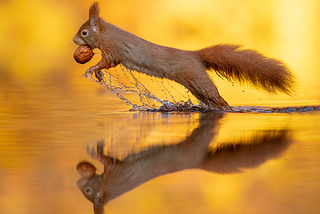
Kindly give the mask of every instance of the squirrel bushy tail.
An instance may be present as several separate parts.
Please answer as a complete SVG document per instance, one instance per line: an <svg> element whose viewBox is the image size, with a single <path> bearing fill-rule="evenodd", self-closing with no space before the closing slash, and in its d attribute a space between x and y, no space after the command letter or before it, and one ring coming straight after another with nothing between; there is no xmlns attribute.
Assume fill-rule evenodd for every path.
<svg viewBox="0 0 320 214"><path fill-rule="evenodd" d="M197 53L204 61L205 66L210 70L214 70L220 78L225 78L231 82L239 82L240 84L246 82L260 89L263 89L271 93L276 93L281 92L290 95L294 93L295 80L294 76L285 64L276 59L266 57L252 49L241 49L241 46L237 45L224 44L220 44L196 51Z"/></svg>

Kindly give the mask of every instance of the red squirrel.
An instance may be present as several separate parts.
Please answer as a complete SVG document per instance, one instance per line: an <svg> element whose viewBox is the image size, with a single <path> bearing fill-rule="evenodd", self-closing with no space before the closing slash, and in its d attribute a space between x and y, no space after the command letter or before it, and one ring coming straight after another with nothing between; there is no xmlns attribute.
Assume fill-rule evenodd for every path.
<svg viewBox="0 0 320 214"><path fill-rule="evenodd" d="M94 213L99 214L103 213L104 205L108 202L152 179L165 174L172 173L188 169L198 169L221 174L236 173L246 168L254 168L271 159L279 157L289 146L292 141L290 139L290 131L285 129L281 130L268 130L254 136L250 140L230 143L224 143L214 148L208 147L219 131L219 124L222 114L216 113L202 114L199 123L199 127L195 129L187 139L177 144L171 145L161 145L152 147L134 154L130 154L122 160L104 154L104 141L97 143L97 153L94 146L88 147L88 153L91 157L100 161L104 167L104 171L101 175L96 173L96 167L87 161L80 162L77 166L77 170L82 177L77 181L77 186L86 198L93 203Z"/></svg>
<svg viewBox="0 0 320 214"><path fill-rule="evenodd" d="M97 48L101 50L102 58L100 62L94 66L90 67L85 73L86 77L94 73L99 81L104 77L100 69L108 69L116 66L121 63L125 68L156 77L170 79L182 85L186 88L199 100L210 107L214 110L231 110L230 106L220 95L217 88L208 75L206 70L214 70L218 76L225 78L231 82L235 81L241 83L247 82L257 87L272 93L282 92L291 95L295 84L294 76L285 64L276 59L266 57L254 50L248 49L242 49L240 45L220 44L194 51L182 50L163 46L152 43L141 38L104 21L99 15L100 10L98 2L94 2L91 6L89 12L89 20L82 25L72 40L78 45L86 45L93 49Z"/></svg>

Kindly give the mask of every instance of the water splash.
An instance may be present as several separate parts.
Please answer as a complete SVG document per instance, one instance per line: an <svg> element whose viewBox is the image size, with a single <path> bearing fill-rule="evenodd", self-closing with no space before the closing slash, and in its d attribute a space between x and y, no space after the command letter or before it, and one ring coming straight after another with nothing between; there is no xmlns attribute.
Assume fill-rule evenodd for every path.
<svg viewBox="0 0 320 214"><path fill-rule="evenodd" d="M145 87L139 80L135 75L133 71L125 68L123 66L119 66L121 69L121 76L118 71L119 70L114 70L112 73L106 70L102 70L104 77L102 81L99 81L94 78L95 77L82 75L92 81L99 84L106 88L116 95L124 102L128 105L132 106L132 111L179 111L178 109L182 110L182 108L190 110L200 111L211 110L203 104L194 102L190 98L186 101L181 101L177 102L174 95L171 92L165 85L162 79L157 79L159 78L152 79L152 83L156 82L161 90L165 97L170 99L161 99L156 96ZM138 96L140 101L140 105L128 99L128 94L134 94ZM187 99L187 97L177 90L177 91L181 96L182 98ZM168 81L169 87L174 88ZM188 90L186 93L190 93Z"/></svg>
<svg viewBox="0 0 320 214"><path fill-rule="evenodd" d="M134 76L132 71L124 68L120 66L122 70L128 84L122 83L119 79L119 73L116 77L109 72L106 72L106 70L103 70L104 77L102 81L98 81L91 76L87 76L83 75L92 81L101 85L108 89L113 93L117 95L120 99L128 105L131 105L133 108L133 110L140 110L146 108L158 108L163 105L164 101L163 101L155 96ZM139 106L133 103L127 98L124 96L129 93L133 93L138 95L143 106ZM134 80L134 82L131 81L130 78Z"/></svg>
<svg viewBox="0 0 320 214"><path fill-rule="evenodd" d="M131 111L141 111L164 112L201 112L212 111L214 110L198 100L192 102L191 98L186 96L179 91L175 89L175 86L170 85L169 80L167 83L183 100L177 102L175 97L169 89L164 84L165 79L151 79L152 83L156 82L164 95L165 95L166 99L160 99L148 90L139 80L135 75L134 71L127 69L120 65L121 71L121 76L117 69L114 70L117 75L116 75L108 70L103 70L104 77L102 81L98 81L91 76L82 75L92 81L99 84L106 88L116 95L124 102L132 107ZM286 107L275 107L253 106L232 106L229 112L244 113L248 112L255 113L282 113L305 112L320 111L320 106L308 106ZM134 94L138 96L141 104L140 105L129 100L128 94ZM191 94L186 88L186 94Z"/></svg>

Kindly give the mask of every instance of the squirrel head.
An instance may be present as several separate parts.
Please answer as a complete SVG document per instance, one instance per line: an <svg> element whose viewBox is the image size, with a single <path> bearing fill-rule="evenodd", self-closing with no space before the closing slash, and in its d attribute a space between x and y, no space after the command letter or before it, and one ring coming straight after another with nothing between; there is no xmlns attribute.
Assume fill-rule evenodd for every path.
<svg viewBox="0 0 320 214"><path fill-rule="evenodd" d="M89 12L89 20L82 25L76 35L74 36L73 41L78 45L85 45L89 46L92 50L99 47L99 37L101 29L100 27L100 23L101 21L99 15L100 10L99 7L99 3L95 2L91 5Z"/></svg>
<svg viewBox="0 0 320 214"><path fill-rule="evenodd" d="M106 194L102 187L103 185L101 179L102 179L102 175L100 175L96 174L96 167L90 163L86 162L80 162L77 167L77 172L83 177L78 180L77 185L77 186L81 191L86 198L93 203L94 209L94 213L97 214L102 214L104 209L103 210L103 205L107 203L107 199Z"/></svg>

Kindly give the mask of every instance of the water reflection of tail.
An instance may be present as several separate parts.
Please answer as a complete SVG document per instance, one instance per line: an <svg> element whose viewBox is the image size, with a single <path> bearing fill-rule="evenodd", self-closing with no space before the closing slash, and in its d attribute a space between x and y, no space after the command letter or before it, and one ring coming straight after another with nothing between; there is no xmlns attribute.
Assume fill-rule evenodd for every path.
<svg viewBox="0 0 320 214"><path fill-rule="evenodd" d="M208 152L207 156L207 160L199 168L209 171L220 173L231 173L240 172L241 169L258 167L260 165L273 158L277 158L287 149L291 142L290 137L290 130L268 130L259 132L248 141L239 142L225 143L221 144L212 151Z"/></svg>
<svg viewBox="0 0 320 214"><path fill-rule="evenodd" d="M85 197L93 203L95 213L103 213L103 205L109 201L135 188L149 180L162 175L188 169L201 169L217 173L233 173L238 172L244 168L251 168L256 167L269 160L280 156L288 147L291 141L289 130L275 130L263 131L254 136L249 140L240 142L222 143L213 149L209 149L209 144L217 133L219 122L223 115L211 113L209 114L202 114L199 125L186 140L174 145L164 146L155 146L143 151L128 156L122 161L103 154L104 142L98 143L96 153L94 147L88 147L88 154L93 158L98 160L104 164L104 172L100 175L96 174L96 168L91 164L87 162L82 162L78 164L77 169L82 177L77 183L78 188L81 190Z"/></svg>

